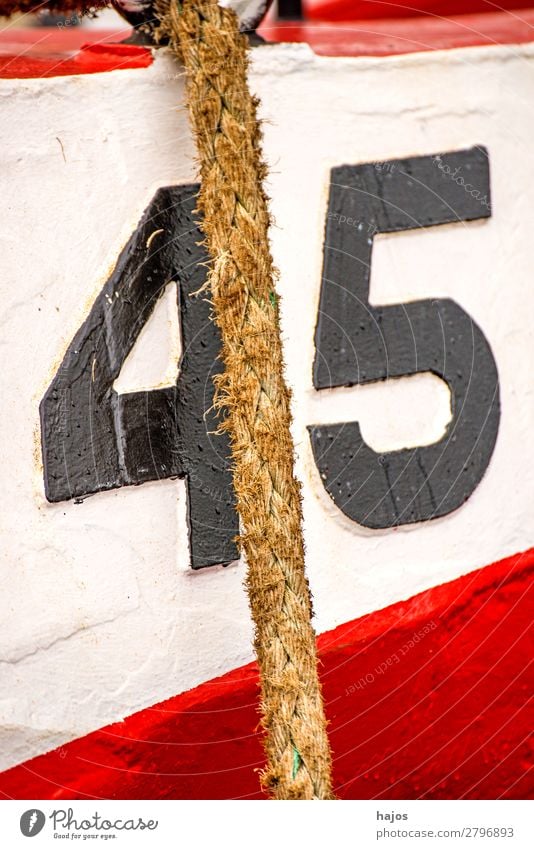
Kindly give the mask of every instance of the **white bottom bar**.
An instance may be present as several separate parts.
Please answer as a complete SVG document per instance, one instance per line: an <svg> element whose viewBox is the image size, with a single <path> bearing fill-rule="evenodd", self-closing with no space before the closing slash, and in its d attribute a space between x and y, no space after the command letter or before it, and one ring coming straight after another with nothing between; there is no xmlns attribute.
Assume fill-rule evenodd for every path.
<svg viewBox="0 0 534 849"><path fill-rule="evenodd" d="M348 801L337 803L308 805L284 804L267 805L258 802L184 801L76 801L57 804L47 801L6 801L0 807L0 827L5 847L28 846L28 837L37 836L36 847L60 846L75 843L79 845L108 845L157 847L163 849L194 844L195 849L228 845L235 849L290 849L297 846L309 849L325 849L339 843L348 848L366 849L371 846L427 849L444 847L473 849L478 846L523 849L534 845L533 831L526 801ZM24 834L22 828L28 831L30 820L35 834Z"/></svg>

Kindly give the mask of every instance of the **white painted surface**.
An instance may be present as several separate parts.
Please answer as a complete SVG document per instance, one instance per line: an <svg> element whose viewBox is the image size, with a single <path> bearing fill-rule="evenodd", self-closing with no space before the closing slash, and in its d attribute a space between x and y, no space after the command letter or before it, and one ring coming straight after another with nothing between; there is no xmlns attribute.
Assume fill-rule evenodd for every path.
<svg viewBox="0 0 534 849"><path fill-rule="evenodd" d="M175 386L178 375L180 355L182 351L177 303L177 287L175 282L168 284L157 302L153 312L141 330L135 344L123 364L119 375L112 386L118 394L123 394L165 387Z"/></svg>
<svg viewBox="0 0 534 849"><path fill-rule="evenodd" d="M533 543L533 393L531 375L533 349L532 220L534 213L534 46L482 48L379 59L317 58L305 46L285 46L256 49L251 83L262 99L273 214L272 249L281 274L282 324L289 381L293 388L298 474L303 482L308 568L320 632L527 547ZM93 496L80 505L45 502L40 459L38 404L67 347L157 187L195 180L194 152L184 111L182 77L168 58L160 57L151 68L69 78L0 82L0 191L3 213L0 229L0 339L3 374L0 413L0 537L1 541L0 680L1 766L5 767L177 693L251 659L251 629L240 564L193 573L188 567L184 482L161 482ZM328 498L313 463L306 424L358 418L370 443L384 450L438 439L450 415L448 392L437 379L421 376L389 385L316 393L311 382L313 339L320 282L329 170L332 166L462 149L479 142L489 148L494 212L490 221L379 238L373 257L371 300L377 305L434 296L452 297L473 316L490 341L501 376L502 419L497 445L488 473L467 504L448 518L392 531L370 532L349 521ZM167 301L144 341L150 364L134 353L120 378L128 388L167 381L176 366L178 343Z"/></svg>

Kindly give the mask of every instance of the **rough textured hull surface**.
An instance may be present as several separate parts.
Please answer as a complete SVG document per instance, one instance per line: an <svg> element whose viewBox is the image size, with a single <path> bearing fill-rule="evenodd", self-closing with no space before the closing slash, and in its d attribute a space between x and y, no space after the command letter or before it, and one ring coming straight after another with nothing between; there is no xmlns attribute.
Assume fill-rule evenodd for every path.
<svg viewBox="0 0 534 849"><path fill-rule="evenodd" d="M252 51L251 86L261 99L273 218L272 249L280 274L280 312L288 379L292 389L298 476L303 484L307 561L321 646L339 795L525 795L527 664L532 655L523 633L527 623L525 558L465 578L465 574L532 547L533 390L531 221L534 204L533 116L534 44L517 44L534 33L521 21L518 32L494 21L481 42L493 46L421 51L458 42L430 38L412 23L410 40L383 40L384 51L419 50L411 55L351 58L362 46L352 38L362 28L329 27L332 57L315 55L307 44L277 44ZM0 315L5 376L0 418L0 514L2 518L0 631L0 769L15 769L0 779L6 795L234 797L256 795L261 764L255 672L251 666L251 627L241 563L191 572L185 481L160 480L98 493L82 502L46 502L38 405L56 375L72 340L92 309L149 202L161 186L188 186L198 178L181 74L167 55L123 46L78 51L61 30L56 33L23 36L6 29L0 54L1 74L26 73L28 79L0 79L2 164L0 186L4 207ZM483 220L424 227L424 232L380 233L373 250L369 303L385 311L431 299L453 300L485 334L497 365L502 411L495 451L480 484L463 505L447 516L393 529L368 530L343 513L326 490L311 449L308 427L355 422L378 455L437 443L451 419L451 391L434 373L316 391L312 381L330 181L335 168L363 166L384 181L397 180L399 160L430 156L439 190L452 179L463 198L466 170L446 172L447 157L476 146L489 153L492 216ZM116 392L133 395L175 386L181 344L174 282L165 288L117 380ZM342 230L351 246L362 222L350 212ZM221 499L199 474L194 492ZM25 71L11 61L18 56L29 63Z"/></svg>
<svg viewBox="0 0 534 849"><path fill-rule="evenodd" d="M321 635L322 674L334 756L336 791L341 798L523 798L532 796L533 786L529 765L529 745L532 642L530 632L534 554L532 549ZM263 766L258 708L256 667L251 664L1 774L0 791L5 797L63 799L104 798L258 798L258 770Z"/></svg>

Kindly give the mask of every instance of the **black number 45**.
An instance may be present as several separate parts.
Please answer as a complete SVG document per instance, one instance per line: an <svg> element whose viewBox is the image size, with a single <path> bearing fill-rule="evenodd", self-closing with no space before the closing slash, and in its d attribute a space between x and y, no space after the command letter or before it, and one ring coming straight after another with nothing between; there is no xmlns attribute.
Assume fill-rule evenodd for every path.
<svg viewBox="0 0 534 849"><path fill-rule="evenodd" d="M450 154L333 169L326 230L325 253L313 379L317 390L430 371L445 379L451 391L453 417L444 437L435 445L378 455L363 442L357 421L309 428L313 453L327 491L347 516L368 527L383 528L442 516L457 508L472 493L490 462L499 424L499 392L496 366L486 338L471 318L453 300L437 299L373 308L368 299L373 234L489 217L489 172L486 150L477 148ZM45 491L49 502L78 499L100 491L172 477L185 477L187 484L192 568L235 560L238 523L231 480L228 440L214 433L217 425L213 411L213 375L221 369L219 335L204 297L193 296L205 283L207 261L194 208L197 185L159 189L120 257L113 272L74 339L40 405ZM170 280L177 283L183 353L176 386L119 395L112 386L144 325Z"/></svg>

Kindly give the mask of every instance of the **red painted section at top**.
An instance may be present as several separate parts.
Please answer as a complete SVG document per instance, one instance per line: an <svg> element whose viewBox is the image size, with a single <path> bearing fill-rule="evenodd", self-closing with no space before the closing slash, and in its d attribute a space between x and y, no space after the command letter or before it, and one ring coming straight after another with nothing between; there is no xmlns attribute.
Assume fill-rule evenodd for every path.
<svg viewBox="0 0 534 849"><path fill-rule="evenodd" d="M532 0L502 0L498 3L491 0L409 0L405 2L390 0L304 0L305 17L312 20L335 21L354 21L385 18L392 19L427 15L437 17L448 17L467 14L493 13L497 11L519 10L532 6Z"/></svg>
<svg viewBox="0 0 534 849"><path fill-rule="evenodd" d="M501 11L486 12L487 8L496 9L493 3L471 2L411 2L406 6L383 2L354 2L350 0L326 0L310 4L307 9L308 22L274 22L270 18L258 30L268 42L307 42L318 55L333 56L383 56L442 49L484 45L528 43L534 41L534 7L519 12ZM13 24L7 24L0 32L0 78L36 78L86 74L116 70L148 67L153 61L152 51L144 47L120 43L132 33L130 29L98 32L98 41L86 44L87 38L96 34L80 28L53 27L17 30ZM474 9L485 9L479 13L450 16L457 6L464 12ZM525 6L518 0L513 0L499 8ZM441 17L437 8L446 10L448 16Z"/></svg>
<svg viewBox="0 0 534 849"><path fill-rule="evenodd" d="M93 34L81 28L61 28L57 27L20 29L7 25L0 33L0 78L38 78L97 73L123 69L148 67L153 61L152 52L145 47L118 43L131 33L130 29L98 32L98 41L86 43Z"/></svg>
<svg viewBox="0 0 534 849"><path fill-rule="evenodd" d="M534 797L531 734L532 725L533 659L532 618L534 553L532 549L344 625L319 637L320 670L334 761L334 784L338 797L348 799L521 799ZM258 773L264 764L259 727L259 697L256 665L250 664L16 767L0 775L0 796L18 799L202 799L261 798Z"/></svg>
<svg viewBox="0 0 534 849"><path fill-rule="evenodd" d="M534 8L529 8L518 14L499 12L484 14L466 14L456 17L403 17L387 19L354 19L327 23L322 19L307 22L284 22L262 25L260 32L268 41L299 42L308 43L316 54L327 56L385 56L465 47L528 43L534 41Z"/></svg>

